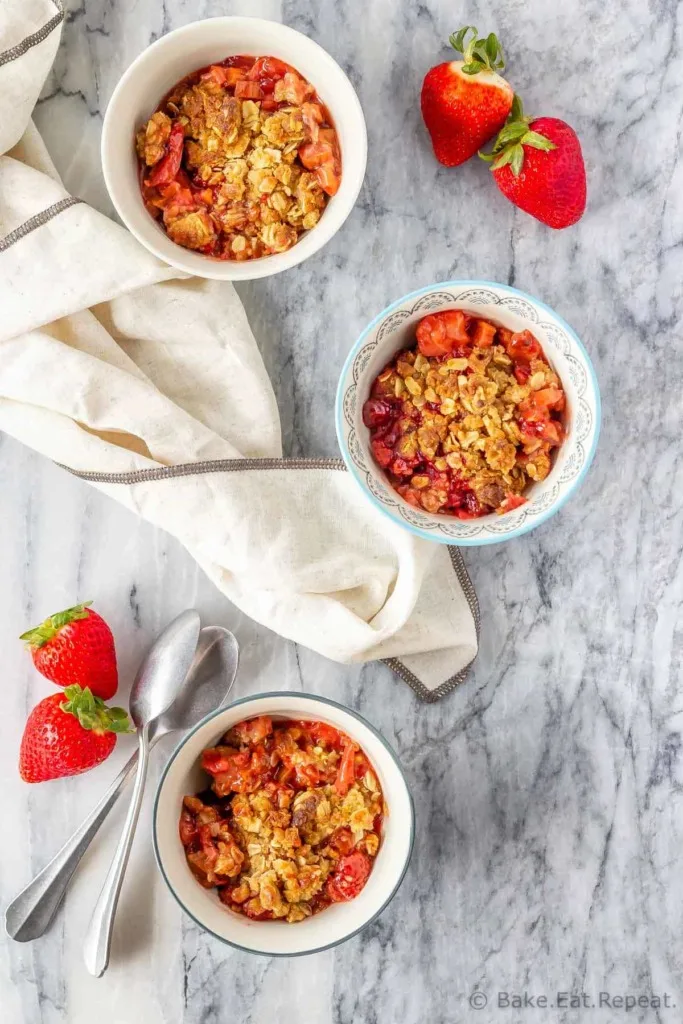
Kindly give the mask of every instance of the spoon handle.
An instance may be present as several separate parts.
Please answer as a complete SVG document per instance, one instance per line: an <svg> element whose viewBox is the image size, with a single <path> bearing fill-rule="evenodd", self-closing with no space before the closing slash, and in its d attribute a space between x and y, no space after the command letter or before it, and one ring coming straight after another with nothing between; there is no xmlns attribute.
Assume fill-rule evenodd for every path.
<svg viewBox="0 0 683 1024"><path fill-rule="evenodd" d="M8 935L16 941L25 942L35 939L42 935L50 924L64 896L70 881L79 863L103 822L116 802L124 786L132 774L138 761L138 753L136 750L98 803L78 828L51 860L15 898L8 906L5 913L5 927Z"/></svg>
<svg viewBox="0 0 683 1024"><path fill-rule="evenodd" d="M137 772L133 792L124 827L85 936L84 947L84 958L87 969L94 977L101 977L108 967L113 927L119 896L133 841L142 801L149 758L149 726L144 726L138 730L139 743Z"/></svg>

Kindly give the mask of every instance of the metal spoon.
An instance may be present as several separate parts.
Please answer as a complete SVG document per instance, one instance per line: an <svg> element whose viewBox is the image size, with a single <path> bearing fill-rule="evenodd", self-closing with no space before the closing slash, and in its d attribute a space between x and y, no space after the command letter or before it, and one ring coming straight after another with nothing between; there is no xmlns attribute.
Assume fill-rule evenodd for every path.
<svg viewBox="0 0 683 1024"><path fill-rule="evenodd" d="M5 928L10 937L22 943L38 938L47 930L63 899L74 873L86 851L135 770L139 756L136 750L97 805L53 858L17 896L5 911ZM209 713L227 702L238 669L239 649L235 636L228 630L219 626L208 626L201 630L195 656L177 698L150 730L150 747L170 732L189 730Z"/></svg>
<svg viewBox="0 0 683 1024"><path fill-rule="evenodd" d="M140 812L149 760L150 728L153 722L165 712L177 696L194 657L200 630L200 618L196 611L188 610L176 618L164 631L151 648L138 671L131 692L129 708L131 717L137 730L139 756L132 797L122 833L86 932L84 944L84 958L87 969L94 977L102 977L108 966L115 914Z"/></svg>

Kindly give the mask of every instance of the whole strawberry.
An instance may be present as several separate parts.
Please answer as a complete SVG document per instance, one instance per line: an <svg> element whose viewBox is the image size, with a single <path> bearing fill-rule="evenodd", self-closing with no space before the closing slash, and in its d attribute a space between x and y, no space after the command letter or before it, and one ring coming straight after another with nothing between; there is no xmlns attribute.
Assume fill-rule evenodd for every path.
<svg viewBox="0 0 683 1024"><path fill-rule="evenodd" d="M456 166L468 160L502 128L511 110L514 94L510 85L497 73L505 68L503 50L493 32L485 39L477 39L477 29L473 26L466 26L450 37L450 43L456 51L462 53L464 59L443 63L431 69L424 79L421 96L421 108L424 121L430 135L436 158L446 166Z"/></svg>
<svg viewBox="0 0 683 1024"><path fill-rule="evenodd" d="M121 708L109 708L88 690L75 685L66 688L64 694L53 694L43 699L32 711L26 723L20 749L19 770L25 782L34 783L82 773L101 763L109 756L115 746L118 733L131 731L126 711Z"/></svg>
<svg viewBox="0 0 683 1024"><path fill-rule="evenodd" d="M51 616L40 625L22 634L21 639L25 641L30 650L35 667L44 676L60 686L79 685L105 700L110 699L117 692L118 678L114 638L106 622L94 611L89 608L90 601Z"/></svg>
<svg viewBox="0 0 683 1024"><path fill-rule="evenodd" d="M491 169L498 188L513 204L554 229L563 229L576 223L585 212L587 191L585 167L579 140L573 129L561 119L545 117L534 119L524 117L521 101L516 97L509 121L502 129L494 145L492 153L483 157L492 161Z"/></svg>

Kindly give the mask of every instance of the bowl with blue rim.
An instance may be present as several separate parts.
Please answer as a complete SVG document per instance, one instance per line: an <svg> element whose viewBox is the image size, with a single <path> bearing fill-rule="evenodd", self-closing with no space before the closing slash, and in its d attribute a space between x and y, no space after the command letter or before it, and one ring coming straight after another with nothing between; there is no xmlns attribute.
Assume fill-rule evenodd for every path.
<svg viewBox="0 0 683 1024"><path fill-rule="evenodd" d="M421 288L391 303L366 326L348 355L338 385L335 413L337 436L345 464L369 501L392 521L424 539L447 544L475 546L510 540L530 531L554 515L578 488L592 465L600 430L600 395L597 377L587 351L575 331L561 316L543 302L511 286L481 281L450 281ZM417 326L426 315L459 309L469 317L484 319L513 333L530 331L539 342L546 359L559 378L567 400L562 417L564 440L554 451L550 472L544 480L533 482L524 490L525 503L502 514L495 512L466 520L446 513L433 513L408 502L395 490L371 451L371 432L363 421L363 406L369 397L374 381L401 349L415 348Z"/></svg>

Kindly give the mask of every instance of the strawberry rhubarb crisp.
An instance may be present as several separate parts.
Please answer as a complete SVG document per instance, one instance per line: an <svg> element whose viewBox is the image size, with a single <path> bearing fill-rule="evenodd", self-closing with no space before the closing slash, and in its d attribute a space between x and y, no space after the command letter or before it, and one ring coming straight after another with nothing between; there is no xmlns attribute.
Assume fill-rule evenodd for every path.
<svg viewBox="0 0 683 1024"><path fill-rule="evenodd" d="M159 219L169 237L179 245L219 259L243 261L286 251L307 231L317 224L328 200L340 188L341 162L338 140L328 112L309 83L290 66L273 57L234 56L188 75L169 92L159 107L136 136L144 203L151 214Z"/></svg>
<svg viewBox="0 0 683 1024"><path fill-rule="evenodd" d="M557 375L549 365L536 338L527 330L517 333L456 309L424 317L417 327L417 348L400 351L374 381L370 397L363 406L363 421L369 429L374 458L385 471L392 486L409 503L428 512L470 519L496 512L503 514L525 503L524 491L531 482L544 480L550 472L552 453L563 441L562 413L565 408L565 395Z"/></svg>
<svg viewBox="0 0 683 1024"><path fill-rule="evenodd" d="M201 765L211 778L211 787L195 796L185 796L179 829L189 866L204 888L217 887L221 901L232 910L258 920L301 921L334 902L345 902L357 896L369 877L380 843L384 804L379 782L365 754L348 736L323 722L281 720L259 717L239 723L224 736L220 745L204 750Z"/></svg>

